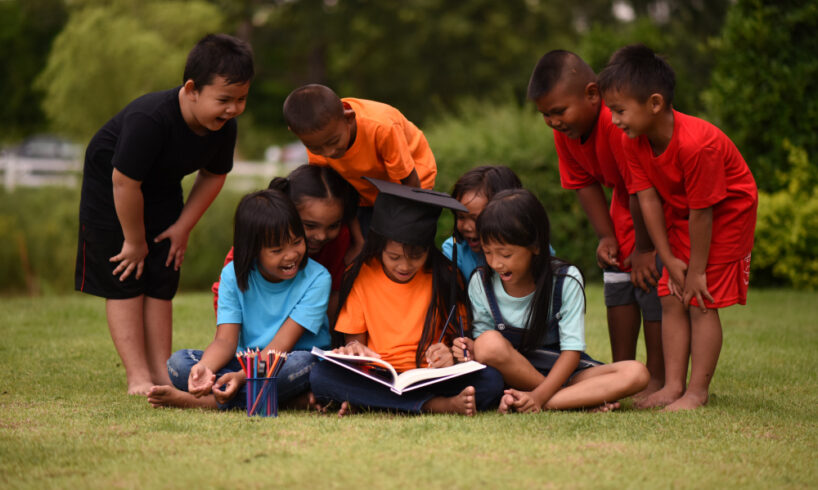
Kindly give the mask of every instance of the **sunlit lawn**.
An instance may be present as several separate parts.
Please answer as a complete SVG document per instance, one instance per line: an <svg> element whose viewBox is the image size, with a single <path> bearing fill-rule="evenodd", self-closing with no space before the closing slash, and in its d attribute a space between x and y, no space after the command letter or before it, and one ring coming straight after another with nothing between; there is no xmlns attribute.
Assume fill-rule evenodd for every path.
<svg viewBox="0 0 818 490"><path fill-rule="evenodd" d="M694 412L669 414L625 409L608 415L576 412L502 416L492 413L473 417L360 414L345 418L284 411L278 419L248 419L243 412L224 413L151 408L143 398L125 395L125 377L107 331L102 300L76 294L58 297L1 299L0 382L0 487L93 488L258 488L262 487L335 488L623 488L817 487L818 411L818 294L806 292L752 289L748 306L724 309L725 340L708 407ZM174 348L204 347L212 336L214 325L211 297L203 293L186 293L175 299ZM600 286L588 287L588 352L601 360L610 360Z"/></svg>

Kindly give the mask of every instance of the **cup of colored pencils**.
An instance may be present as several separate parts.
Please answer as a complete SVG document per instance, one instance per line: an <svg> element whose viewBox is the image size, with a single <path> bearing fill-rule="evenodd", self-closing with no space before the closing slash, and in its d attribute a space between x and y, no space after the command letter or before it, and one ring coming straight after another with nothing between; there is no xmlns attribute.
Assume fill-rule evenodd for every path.
<svg viewBox="0 0 818 490"><path fill-rule="evenodd" d="M247 416L277 417L278 413L277 384L277 375L287 358L287 353L273 350L269 350L264 353L256 349L238 353L237 357L245 372L247 380L246 391Z"/></svg>

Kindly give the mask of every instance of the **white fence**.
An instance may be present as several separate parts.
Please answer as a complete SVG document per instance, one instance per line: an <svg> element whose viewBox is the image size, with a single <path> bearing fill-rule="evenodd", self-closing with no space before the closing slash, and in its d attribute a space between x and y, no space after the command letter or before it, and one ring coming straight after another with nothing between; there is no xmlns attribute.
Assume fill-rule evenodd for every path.
<svg viewBox="0 0 818 490"><path fill-rule="evenodd" d="M30 158L21 157L14 155L6 154L0 156L0 171L6 191L12 191L18 187L32 187L55 186L76 187L81 181L82 161ZM256 162L236 161L227 181L227 185L233 188L245 190L266 186L267 182L275 176L285 175L296 166L304 162Z"/></svg>

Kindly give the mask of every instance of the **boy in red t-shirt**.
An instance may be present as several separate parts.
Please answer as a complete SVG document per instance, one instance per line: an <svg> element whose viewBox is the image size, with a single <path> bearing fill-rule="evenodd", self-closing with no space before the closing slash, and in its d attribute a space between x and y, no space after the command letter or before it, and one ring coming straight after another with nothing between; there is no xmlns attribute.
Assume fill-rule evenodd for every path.
<svg viewBox="0 0 818 490"><path fill-rule="evenodd" d="M437 170L434 156L423 133L394 107L374 101L354 98L341 98L331 89L323 85L311 84L296 89L286 99L283 106L284 117L289 129L301 140L308 150L309 165L331 166L360 193L357 223L353 222L351 228L354 243L347 258L353 258L360 250L371 219L373 203L378 193L376 188L362 177L374 178L433 190Z"/></svg>
<svg viewBox="0 0 818 490"><path fill-rule="evenodd" d="M663 311L663 340L666 378L664 388L638 403L641 408L665 406L668 411L697 408L707 403L710 384L722 345L722 331L718 309L746 301L757 208L757 188L746 162L726 135L710 123L675 111L672 106L675 76L670 66L644 45L633 45L618 49L600 75L599 84L615 124L626 132L623 143L630 170L629 191L637 194L647 229L665 268L659 287ZM691 365L689 385L685 386L689 357Z"/></svg>
<svg viewBox="0 0 818 490"><path fill-rule="evenodd" d="M656 254L643 226L639 226L639 246L635 247L634 223L630 209L631 198L637 211L636 197L629 196L623 177L628 171L622 148L622 131L611 123L610 110L603 104L593 70L576 54L562 50L554 50L543 56L534 68L528 87L528 96L535 104L549 126L553 128L555 145L558 154L561 184L565 189L574 189L599 239L597 262L604 271L604 290L613 362L635 359L641 320L644 320L647 365L651 378L648 386L641 394L642 398L662 388L664 378L661 338L661 305L655 288L661 266L656 264ZM603 186L614 189L609 209Z"/></svg>

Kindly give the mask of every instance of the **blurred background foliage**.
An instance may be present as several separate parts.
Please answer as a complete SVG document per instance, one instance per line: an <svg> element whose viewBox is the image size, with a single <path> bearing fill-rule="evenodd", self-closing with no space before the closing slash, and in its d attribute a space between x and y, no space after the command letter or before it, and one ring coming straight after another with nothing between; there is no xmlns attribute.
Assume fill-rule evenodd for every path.
<svg viewBox="0 0 818 490"><path fill-rule="evenodd" d="M818 287L818 235L817 216L818 84L818 3L814 0L550 0L460 0L406 0L401 2L351 0L0 0L0 86L6 99L0 106L0 142L8 145L36 132L54 132L84 143L108 119L136 96L180 84L186 52L206 32L229 32L253 43L257 72L246 113L240 117L238 157L245 160L261 160L268 145L292 142L281 117L282 101L291 90L305 83L325 83L342 95L374 99L394 105L425 131L439 164L438 190L449 191L456 178L474 165L507 164L540 196L549 211L557 254L579 265L590 278L600 276L593 259L597 241L572 192L560 189L552 134L524 95L531 69L542 54L552 49L574 50L599 71L616 48L642 41L666 57L677 73L676 109L713 121L735 141L756 177L761 192L753 268L753 283ZM78 189L40 188L0 192L0 254L0 292L48 293L71 290L77 225ZM215 279L230 241L232 212L242 192L226 188L192 234L182 278L182 288L205 288ZM442 219L440 237L451 231L450 218Z"/></svg>

